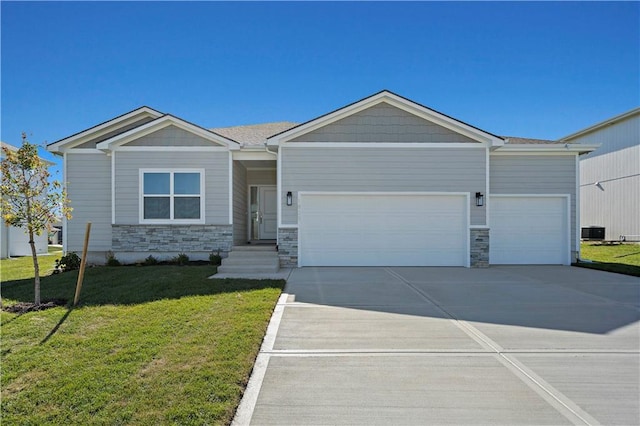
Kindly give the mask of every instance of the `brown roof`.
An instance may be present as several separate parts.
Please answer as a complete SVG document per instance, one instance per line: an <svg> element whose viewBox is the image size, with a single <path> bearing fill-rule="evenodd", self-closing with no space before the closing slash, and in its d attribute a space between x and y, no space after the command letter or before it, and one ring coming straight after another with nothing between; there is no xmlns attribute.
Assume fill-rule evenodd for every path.
<svg viewBox="0 0 640 426"><path fill-rule="evenodd" d="M506 136L501 137L509 144L564 144L567 142L560 141L526 138Z"/></svg>
<svg viewBox="0 0 640 426"><path fill-rule="evenodd" d="M267 138L278 133L288 130L296 126L299 123L289 122L279 122L240 126L216 128L209 129L212 131L240 143L244 146L258 146L264 144Z"/></svg>

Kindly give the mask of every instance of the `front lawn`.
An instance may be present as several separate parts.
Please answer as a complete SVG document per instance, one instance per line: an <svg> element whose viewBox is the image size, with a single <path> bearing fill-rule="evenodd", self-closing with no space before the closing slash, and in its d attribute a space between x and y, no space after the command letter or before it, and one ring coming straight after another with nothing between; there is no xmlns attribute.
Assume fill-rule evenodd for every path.
<svg viewBox="0 0 640 426"><path fill-rule="evenodd" d="M285 281L207 280L216 270L211 266L92 267L86 270L80 305L76 308L61 307L19 315L1 312L2 422L9 424L228 424L233 416L247 382L273 308ZM4 305L33 301L33 280L7 279L17 260L3 260L0 264L2 271L2 296ZM76 271L45 277L42 281L42 299L60 298L72 301L77 275Z"/></svg>
<svg viewBox="0 0 640 426"><path fill-rule="evenodd" d="M583 242L581 245L581 259L593 261L592 263L586 262L579 262L577 265L579 266L636 276L640 276L640 244L618 244L612 245L593 242Z"/></svg>

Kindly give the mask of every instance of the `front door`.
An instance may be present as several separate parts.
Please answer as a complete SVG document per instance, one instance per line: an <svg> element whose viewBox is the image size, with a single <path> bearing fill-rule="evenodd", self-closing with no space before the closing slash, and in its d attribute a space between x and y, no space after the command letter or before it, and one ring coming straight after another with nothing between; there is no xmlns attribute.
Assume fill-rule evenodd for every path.
<svg viewBox="0 0 640 426"><path fill-rule="evenodd" d="M277 238L277 186L258 186L251 188L251 203L252 207L251 212L251 239L268 240Z"/></svg>

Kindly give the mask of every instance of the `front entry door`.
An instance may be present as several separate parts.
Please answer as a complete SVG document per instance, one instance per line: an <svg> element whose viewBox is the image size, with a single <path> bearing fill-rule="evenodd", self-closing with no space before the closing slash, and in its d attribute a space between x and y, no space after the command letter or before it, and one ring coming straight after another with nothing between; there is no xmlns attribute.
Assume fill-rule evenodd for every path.
<svg viewBox="0 0 640 426"><path fill-rule="evenodd" d="M259 208L257 214L252 215L254 219L252 225L256 226L258 233L251 233L255 239L256 235L258 239L262 240L277 239L277 190L276 186L259 186L257 191Z"/></svg>

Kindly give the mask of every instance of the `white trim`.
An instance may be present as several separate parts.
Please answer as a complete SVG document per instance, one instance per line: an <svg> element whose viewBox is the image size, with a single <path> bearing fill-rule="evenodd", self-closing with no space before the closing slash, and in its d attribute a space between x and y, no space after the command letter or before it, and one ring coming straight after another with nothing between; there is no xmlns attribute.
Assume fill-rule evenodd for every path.
<svg viewBox="0 0 640 426"><path fill-rule="evenodd" d="M490 151L488 148L486 151L486 164L485 171L486 179L485 183L486 187L485 200L485 223L488 228L490 225Z"/></svg>
<svg viewBox="0 0 640 426"><path fill-rule="evenodd" d="M298 195L360 195L401 196L424 195L449 196L465 196L469 197L470 192L454 192L422 191L298 191Z"/></svg>
<svg viewBox="0 0 640 426"><path fill-rule="evenodd" d="M296 224L283 224L279 226L279 228L286 229L298 229L299 226Z"/></svg>
<svg viewBox="0 0 640 426"><path fill-rule="evenodd" d="M68 222L67 215L63 214L62 220L63 228L62 232L63 234L62 239L63 237L63 254L66 254L68 249ZM62 154L63 156L63 180L65 189L67 193L67 197L69 197L69 186L67 180L68 173L67 170L67 154L66 152Z"/></svg>
<svg viewBox="0 0 640 426"><path fill-rule="evenodd" d="M581 235L581 228L580 201L581 197L580 190L581 192L580 181L580 159L577 155L575 158L575 179L576 183L575 194L575 235L574 242L576 254L576 261L580 259L581 251L580 241Z"/></svg>
<svg viewBox="0 0 640 426"><path fill-rule="evenodd" d="M228 157L229 165L228 163L229 173L229 188L228 186L229 194L228 200L229 204L229 224L233 226L233 183L234 179L233 172L233 160L231 151L229 151Z"/></svg>
<svg viewBox="0 0 640 426"><path fill-rule="evenodd" d="M140 168L139 171L139 224L163 224L167 225L188 224L205 224L205 195L206 191L205 182L205 169L199 168ZM200 219L144 219L144 173L169 173L171 177L175 173L200 173ZM169 196L170 200L170 218L174 216L174 206L173 199L175 198L174 189L174 179L170 177L170 191Z"/></svg>
<svg viewBox="0 0 640 426"><path fill-rule="evenodd" d="M261 150L253 149L248 150L244 147L239 150L233 151L234 160L245 160L247 161L258 160L275 161L274 154L276 153L266 152L263 146L260 146Z"/></svg>
<svg viewBox="0 0 640 426"><path fill-rule="evenodd" d="M60 151L58 152L77 154L100 154L105 155L107 154L103 151L98 149L92 148L72 148L68 149L60 149Z"/></svg>
<svg viewBox="0 0 640 426"><path fill-rule="evenodd" d="M508 144L497 149L491 154L496 155L520 154L527 153L535 155L539 155L544 153L549 154L575 154L591 152L599 147L599 144L551 144L547 145L527 144Z"/></svg>
<svg viewBox="0 0 640 426"><path fill-rule="evenodd" d="M567 227L565 238L566 243L567 241L567 252L565 255L565 259L566 265L571 265L571 195L569 194L493 194L492 197L505 198L566 198L566 213Z"/></svg>
<svg viewBox="0 0 640 426"><path fill-rule="evenodd" d="M283 192L282 186L283 182L282 181L282 151L280 148L277 152L277 160L276 164L277 168L277 195L278 199L277 202L278 228L284 228L285 226L282 222L282 190Z"/></svg>
<svg viewBox="0 0 640 426"><path fill-rule="evenodd" d="M404 143L380 142L287 142L285 147L341 148L480 148L484 149L488 146L483 143L422 143L418 142Z"/></svg>
<svg viewBox="0 0 640 426"><path fill-rule="evenodd" d="M92 127L77 134L66 138L47 146L47 150L51 152L59 152L63 151L62 147L66 145L70 145L69 149L93 139L95 139L113 130L114 125L118 124L122 127L132 124L145 117L157 118L162 116L161 112L152 109L148 107L142 107L135 110L105 122L97 126Z"/></svg>
<svg viewBox="0 0 640 426"><path fill-rule="evenodd" d="M226 152L230 150L226 147L218 146L213 147L201 146L159 146L115 146L112 151L142 152L150 152L148 151L157 152ZM99 150L97 151L104 152Z"/></svg>
<svg viewBox="0 0 640 426"><path fill-rule="evenodd" d="M471 225L470 224L469 229L491 229L488 226L484 225Z"/></svg>
<svg viewBox="0 0 640 426"><path fill-rule="evenodd" d="M111 155L111 223L113 226L116 222L115 193L116 173L115 175L116 170L115 159L115 151Z"/></svg>
<svg viewBox="0 0 640 426"><path fill-rule="evenodd" d="M298 197L297 202L297 215L298 225L294 225L280 226L280 228L298 228L301 224L301 208L305 196L322 195L359 195L382 196L461 196L465 198L466 212L466 233L465 237L466 241L466 246L465 267L470 267L470 229L477 229L470 225L471 195L469 192L436 192L414 191L404 191L400 192L388 191L300 191L296 192ZM302 256L302 245L300 239L300 232L298 232L298 267L304 266ZM482 229L487 229L487 226L478 226Z"/></svg>
<svg viewBox="0 0 640 426"><path fill-rule="evenodd" d="M277 145L318 129L381 103L385 103L436 124L480 142L487 143L493 146L502 146L505 142L500 138L423 106L385 90L381 92L313 120L267 139L267 145Z"/></svg>

